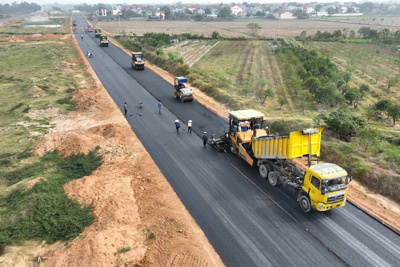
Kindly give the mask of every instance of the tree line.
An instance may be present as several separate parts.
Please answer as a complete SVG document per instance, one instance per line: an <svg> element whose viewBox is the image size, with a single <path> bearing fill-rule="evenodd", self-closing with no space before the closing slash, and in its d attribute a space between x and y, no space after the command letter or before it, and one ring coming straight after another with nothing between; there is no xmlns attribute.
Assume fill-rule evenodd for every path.
<svg viewBox="0 0 400 267"><path fill-rule="evenodd" d="M0 4L0 14L7 14L26 13L30 13L34 12L39 11L41 10L41 6L35 3L30 3L23 1L25 2L18 3L14 2L10 5L11 4Z"/></svg>

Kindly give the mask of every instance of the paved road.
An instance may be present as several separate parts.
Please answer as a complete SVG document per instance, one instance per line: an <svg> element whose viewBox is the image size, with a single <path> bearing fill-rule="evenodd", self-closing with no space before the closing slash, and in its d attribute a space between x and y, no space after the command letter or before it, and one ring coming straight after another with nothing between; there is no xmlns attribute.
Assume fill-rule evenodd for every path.
<svg viewBox="0 0 400 267"><path fill-rule="evenodd" d="M73 14L78 23L78 32L76 36L83 52L90 50L95 54L89 60L94 70L113 99L123 113L123 102L128 102L128 122L184 204L206 235L227 266L309 266L313 265L334 266L398 266L400 261L400 236L390 230L350 204L342 208L324 213L316 212L306 214L301 211L294 196L279 188L272 188L267 181L260 178L256 169L251 168L242 160L231 154L221 154L214 151L209 147L203 149L200 135L205 129L210 133L223 133L227 123L222 119L195 101L191 103L183 103L173 98L173 90L171 85L149 70L135 71L130 67L130 57L113 45L104 48L98 47L99 40L93 37L94 33L84 34L84 28L87 24L79 14ZM189 134L184 123L180 135L175 132L174 122L177 118L184 121L193 120L195 134ZM164 104L162 114L158 114L157 99L161 99ZM143 109L136 106L139 100L144 103Z"/></svg>

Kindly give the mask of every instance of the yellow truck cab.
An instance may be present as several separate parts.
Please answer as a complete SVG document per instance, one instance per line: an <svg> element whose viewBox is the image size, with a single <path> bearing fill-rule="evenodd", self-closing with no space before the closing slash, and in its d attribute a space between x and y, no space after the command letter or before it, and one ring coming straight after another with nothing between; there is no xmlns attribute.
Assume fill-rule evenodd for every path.
<svg viewBox="0 0 400 267"><path fill-rule="evenodd" d="M311 166L306 171L304 182L302 188L303 192L308 192L311 202L311 208L321 211L329 210L337 207L344 206L347 194L348 184L351 180L346 171L338 165L330 163L323 163ZM300 203L300 205L304 205L304 208L308 209L308 203Z"/></svg>
<svg viewBox="0 0 400 267"><path fill-rule="evenodd" d="M320 152L322 127L291 132L287 135L271 134L267 128L263 129L264 115L258 111L252 110L238 110L229 113L229 131L220 138L225 139L230 148L230 151L242 158L251 166L257 166L261 177L268 180L272 186L277 186L281 184L292 192L297 192L297 199L303 211L308 212L312 210L324 211L343 206L345 205L348 188L348 184L351 180L351 178L344 169L335 164L329 163L322 163L311 166L311 157L314 156L320 157ZM291 159L304 157L308 156L309 168L305 170L293 163ZM222 144L221 139L217 139L215 143Z"/></svg>

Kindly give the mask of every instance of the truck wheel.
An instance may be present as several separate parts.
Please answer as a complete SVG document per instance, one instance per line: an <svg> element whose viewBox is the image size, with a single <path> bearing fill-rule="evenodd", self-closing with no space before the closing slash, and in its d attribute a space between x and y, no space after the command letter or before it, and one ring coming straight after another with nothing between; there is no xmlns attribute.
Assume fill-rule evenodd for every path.
<svg viewBox="0 0 400 267"><path fill-rule="evenodd" d="M268 180L271 185L275 187L276 186L279 184L279 179L280 173L276 171L272 171L270 172L269 172L268 176Z"/></svg>
<svg viewBox="0 0 400 267"><path fill-rule="evenodd" d="M230 149L231 153L236 154L238 154L238 152L237 148L232 145L231 144Z"/></svg>
<svg viewBox="0 0 400 267"><path fill-rule="evenodd" d="M301 195L299 199L299 203L302 210L307 213L311 211L311 205L309 197L306 195Z"/></svg>
<svg viewBox="0 0 400 267"><path fill-rule="evenodd" d="M175 91L174 93L174 98L177 99L178 97Z"/></svg>
<svg viewBox="0 0 400 267"><path fill-rule="evenodd" d="M134 68L134 66L131 62L131 67Z"/></svg>
<svg viewBox="0 0 400 267"><path fill-rule="evenodd" d="M260 175L263 179L266 179L267 178L270 171L271 171L269 166L265 164L261 164L259 167L259 171Z"/></svg>
<svg viewBox="0 0 400 267"><path fill-rule="evenodd" d="M185 102L184 98L181 98L181 101L182 103Z"/></svg>

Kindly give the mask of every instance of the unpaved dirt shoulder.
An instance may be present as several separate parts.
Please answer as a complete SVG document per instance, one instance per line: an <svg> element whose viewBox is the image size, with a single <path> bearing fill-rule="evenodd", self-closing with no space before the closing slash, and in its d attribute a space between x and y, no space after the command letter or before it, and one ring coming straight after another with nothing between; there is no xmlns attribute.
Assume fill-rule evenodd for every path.
<svg viewBox="0 0 400 267"><path fill-rule="evenodd" d="M87 152L99 145L104 156L104 163L91 175L78 180L72 181L65 185L65 189L69 196L85 204L94 204L97 221L87 228L79 237L67 244L59 242L51 246L42 245L38 252L45 260L43 266L121 266L129 265L152 266L223 266L222 262L201 230L180 201L176 194L136 136L122 114L100 82L73 38L78 54L91 77L93 86L86 88L80 88L73 97L78 103L78 111L66 116L61 114L51 122L56 125L52 132L40 139L34 146L34 152L39 155L56 148L65 156L79 152Z"/></svg>

